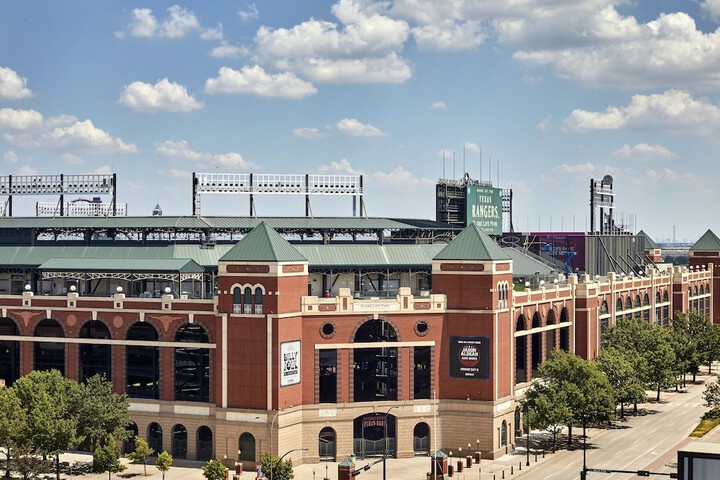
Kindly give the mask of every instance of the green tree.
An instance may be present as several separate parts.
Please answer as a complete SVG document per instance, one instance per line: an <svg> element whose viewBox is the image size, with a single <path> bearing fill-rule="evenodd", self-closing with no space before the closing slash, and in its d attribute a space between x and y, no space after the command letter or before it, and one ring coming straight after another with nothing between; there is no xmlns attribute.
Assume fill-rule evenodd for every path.
<svg viewBox="0 0 720 480"><path fill-rule="evenodd" d="M682 369L679 373L683 375L687 372L693 374L693 382L695 382L700 365L707 363L708 355L708 348L710 344L712 333L709 320L703 315L692 312L687 314L680 312L676 312L671 327L671 341L675 351L676 357L676 364Z"/></svg>
<svg viewBox="0 0 720 480"><path fill-rule="evenodd" d="M23 408L26 412L26 420L20 431L26 445L25 451L55 457L56 471L57 480L60 480L59 454L74 447L79 443L77 438L78 420L75 401L79 387L76 382L66 379L56 370L50 371L34 371L15 382L12 386Z"/></svg>
<svg viewBox="0 0 720 480"><path fill-rule="evenodd" d="M108 479L112 480L112 473L120 472L126 469L125 465L119 461L121 455L120 450L116 444L116 441L112 435L108 435L104 440L102 445L95 449L93 456L93 471L97 473L108 472Z"/></svg>
<svg viewBox="0 0 720 480"><path fill-rule="evenodd" d="M172 465L173 459L171 455L167 451L163 451L157 458L156 467L162 472L162 476L163 480L165 480L165 473L169 470Z"/></svg>
<svg viewBox="0 0 720 480"><path fill-rule="evenodd" d="M261 456L261 467L263 474L264 474L273 480L290 480L294 478L293 468L291 459L281 461L278 457L271 456L268 452L263 452Z"/></svg>
<svg viewBox="0 0 720 480"><path fill-rule="evenodd" d="M562 426L569 424L572 420L572 413L568 405L566 393L558 384L548 384L537 382L532 385L525 395L525 399L521 403L521 408L526 411L525 422L526 426L530 428L538 428L543 429L551 433L553 439L552 446L553 454L556 450L557 438L558 433L562 430Z"/></svg>
<svg viewBox="0 0 720 480"><path fill-rule="evenodd" d="M616 395L606 376L600 371L595 363L581 358L573 354L562 350L554 351L552 357L540 366L539 375L548 386L556 385L557 391L563 392L569 409L572 413L572 419L586 426L590 423L610 420L612 416ZM569 430L568 442L572 443L572 421L568 424Z"/></svg>
<svg viewBox="0 0 720 480"><path fill-rule="evenodd" d="M705 406L713 408L720 406L720 385L716 379L714 382L707 384L705 389L703 393L703 397L705 401Z"/></svg>
<svg viewBox="0 0 720 480"><path fill-rule="evenodd" d="M206 465L202 466L203 476L208 480L224 480L226 477L226 468L220 460L215 459L208 461Z"/></svg>
<svg viewBox="0 0 720 480"><path fill-rule="evenodd" d="M675 381L675 366L676 358L675 353L670 343L669 332L661 327L656 326L645 333L645 343L643 350L640 354L646 359L648 368L646 381L648 386L657 391L656 401L660 402L660 395L661 389L671 387Z"/></svg>
<svg viewBox="0 0 720 480"><path fill-rule="evenodd" d="M77 396L74 400L77 414L82 420L78 425L78 438L89 438L91 450L95 449L99 442L108 435L112 435L117 440L124 440L128 438L129 434L125 427L130 423L129 414L129 400L127 395L119 395L113 392L111 382L99 375L94 375L86 380L76 391Z"/></svg>
<svg viewBox="0 0 720 480"><path fill-rule="evenodd" d="M0 452L4 453L6 458L6 477L10 478L11 464L11 457L14 453L15 448L21 439L20 432L25 420L25 412L22 407L20 401L17 397L14 390L10 388L0 387Z"/></svg>
<svg viewBox="0 0 720 480"><path fill-rule="evenodd" d="M23 480L32 480L41 478L43 474L50 470L52 467L52 463L38 455L34 454L24 446L17 449L12 461L13 470L19 473Z"/></svg>
<svg viewBox="0 0 720 480"><path fill-rule="evenodd" d="M720 360L720 324L713 324L710 325L707 337L708 344L706 346L706 359L709 369L709 373L712 373L712 366L713 362Z"/></svg>
<svg viewBox="0 0 720 480"><path fill-rule="evenodd" d="M645 401L646 397L643 381L643 373L646 369L645 359L633 352L627 352L614 347L609 347L602 349L596 360L598 367L606 376L616 395L615 403L620 405L620 417L624 419L624 406L631 404Z"/></svg>
<svg viewBox="0 0 720 480"><path fill-rule="evenodd" d="M155 453L154 449L151 448L146 440L136 435L135 440L135 450L127 455L128 460L130 460L132 464L138 464L142 463L144 468L144 475L147 476L146 465L147 459Z"/></svg>

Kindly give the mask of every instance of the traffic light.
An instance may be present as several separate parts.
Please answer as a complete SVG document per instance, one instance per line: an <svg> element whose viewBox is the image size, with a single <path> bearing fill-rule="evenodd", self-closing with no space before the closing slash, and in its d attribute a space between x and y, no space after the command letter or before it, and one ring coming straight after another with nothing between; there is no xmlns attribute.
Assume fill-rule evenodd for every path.
<svg viewBox="0 0 720 480"><path fill-rule="evenodd" d="M637 476L642 477L648 477L650 476L650 472L645 470L638 470L637 472Z"/></svg>

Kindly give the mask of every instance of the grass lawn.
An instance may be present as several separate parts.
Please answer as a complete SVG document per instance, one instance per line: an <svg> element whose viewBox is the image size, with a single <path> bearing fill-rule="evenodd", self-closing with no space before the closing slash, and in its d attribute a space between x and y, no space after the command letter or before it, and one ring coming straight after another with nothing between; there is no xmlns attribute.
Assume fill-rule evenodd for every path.
<svg viewBox="0 0 720 480"><path fill-rule="evenodd" d="M720 423L720 419L711 419L707 420L701 420L697 427L695 429L690 435L692 437L701 437L715 428Z"/></svg>

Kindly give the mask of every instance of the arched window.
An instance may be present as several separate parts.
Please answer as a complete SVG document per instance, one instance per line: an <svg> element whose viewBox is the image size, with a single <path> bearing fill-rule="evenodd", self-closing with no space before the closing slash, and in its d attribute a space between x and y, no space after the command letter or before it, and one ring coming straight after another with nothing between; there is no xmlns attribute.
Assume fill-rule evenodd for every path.
<svg viewBox="0 0 720 480"><path fill-rule="evenodd" d="M156 455L157 455L163 451L163 440L162 427L158 423L152 422L148 427L148 443L150 447L154 450Z"/></svg>
<svg viewBox="0 0 720 480"><path fill-rule="evenodd" d="M132 398L142 398L159 399L159 347L134 345L130 344L126 348L126 394ZM158 335L154 327L147 322L137 322L128 329L127 340L132 341L158 341Z"/></svg>
<svg viewBox="0 0 720 480"><path fill-rule="evenodd" d="M623 309L623 303L621 298L618 298L616 304L616 312L621 312Z"/></svg>
<svg viewBox="0 0 720 480"><path fill-rule="evenodd" d="M538 332L531 335L531 372L532 378L537 378L539 366L543 361L542 342L542 332ZM541 328L541 321L539 313L535 312L532 322L532 329Z"/></svg>
<svg viewBox="0 0 720 480"><path fill-rule="evenodd" d="M257 314L262 314L263 312L263 291L260 287L256 287L255 290L255 294L254 313Z"/></svg>
<svg viewBox="0 0 720 480"><path fill-rule="evenodd" d="M88 378L94 375L100 375L105 377L106 379L111 380L111 348L109 344L92 344L84 343L80 345L80 363L79 368L80 380L84 381ZM110 332L103 322L92 320L84 324L79 333L80 338L93 339L111 339Z"/></svg>
<svg viewBox="0 0 720 480"><path fill-rule="evenodd" d="M608 304L607 301L603 301L601 305L600 311L600 315L605 315L609 314Z"/></svg>
<svg viewBox="0 0 720 480"><path fill-rule="evenodd" d="M320 432L318 437L319 457L319 461L335 461L336 455L336 434L334 429L330 427L324 427Z"/></svg>
<svg viewBox="0 0 720 480"><path fill-rule="evenodd" d="M243 297L244 313L247 314L251 314L252 312L252 290L249 286L244 289Z"/></svg>
<svg viewBox="0 0 720 480"><path fill-rule="evenodd" d="M197 460L202 461L208 461L212 459L213 453L213 435L211 429L206 426L202 426L197 430L196 451Z"/></svg>
<svg viewBox="0 0 720 480"><path fill-rule="evenodd" d="M645 292L643 299L643 306L649 306L650 304L649 295L646 293Z"/></svg>
<svg viewBox="0 0 720 480"><path fill-rule="evenodd" d="M501 425L500 442L501 446L506 446L507 444L507 423L504 419Z"/></svg>
<svg viewBox="0 0 720 480"><path fill-rule="evenodd" d="M634 307L636 308L640 308L641 306L641 299L639 294L638 293L635 297L635 302Z"/></svg>
<svg viewBox="0 0 720 480"><path fill-rule="evenodd" d="M663 306L663 314L662 319L663 317L662 324L663 326L667 326L669 323L669 304L668 306L667 304ZM668 291L664 289L663 296L663 302L666 303L668 302Z"/></svg>
<svg viewBox="0 0 720 480"><path fill-rule="evenodd" d="M186 459L187 455L187 430L182 424L178 424L173 427L172 436L171 454L174 459Z"/></svg>
<svg viewBox="0 0 720 480"><path fill-rule="evenodd" d="M370 348L357 348L353 349L354 374L354 401L358 402L365 401L372 401L397 400L397 376L398 368L397 347L374 347ZM358 329L352 342L356 343L397 342L397 335L394 328L388 322L379 319L366 321Z"/></svg>
<svg viewBox="0 0 720 480"><path fill-rule="evenodd" d="M254 436L248 432L244 432L244 433L240 435L238 442L238 448L240 461L245 461L254 462L256 458L255 447L256 449L256 444Z"/></svg>
<svg viewBox="0 0 720 480"><path fill-rule="evenodd" d="M242 314L242 295L240 287L235 287L233 290L233 314Z"/></svg>
<svg viewBox="0 0 720 480"><path fill-rule="evenodd" d="M8 340L0 340L0 378L5 379L6 386L10 386L20 377L20 345L18 341ZM18 336L19 332L17 326L14 321L9 318L4 317L0 319L0 336Z"/></svg>
<svg viewBox="0 0 720 480"><path fill-rule="evenodd" d="M65 347L64 343L56 342L35 342L34 347L34 370L58 370L64 377L65 373ZM44 319L35 327L35 337L64 338L64 333L62 328L56 320L50 319Z"/></svg>
<svg viewBox="0 0 720 480"><path fill-rule="evenodd" d="M175 347L175 399L188 401L209 402L210 378L210 354L208 348L188 347ZM208 336L203 327L194 323L184 325L179 328L175 336L175 342L194 343L209 343Z"/></svg>
<svg viewBox="0 0 720 480"><path fill-rule="evenodd" d="M527 335L515 336L515 383L517 384L527 382ZM522 331L526 330L525 317L521 313L516 322L516 332Z"/></svg>

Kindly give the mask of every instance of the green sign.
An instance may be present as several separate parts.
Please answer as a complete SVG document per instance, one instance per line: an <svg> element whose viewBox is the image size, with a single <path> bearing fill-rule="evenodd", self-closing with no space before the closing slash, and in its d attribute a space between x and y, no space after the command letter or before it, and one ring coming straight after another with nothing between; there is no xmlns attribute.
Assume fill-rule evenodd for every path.
<svg viewBox="0 0 720 480"><path fill-rule="evenodd" d="M492 235L498 235L502 234L502 206L501 189L497 188L472 185L468 185L466 192L466 224L476 223L485 233Z"/></svg>

